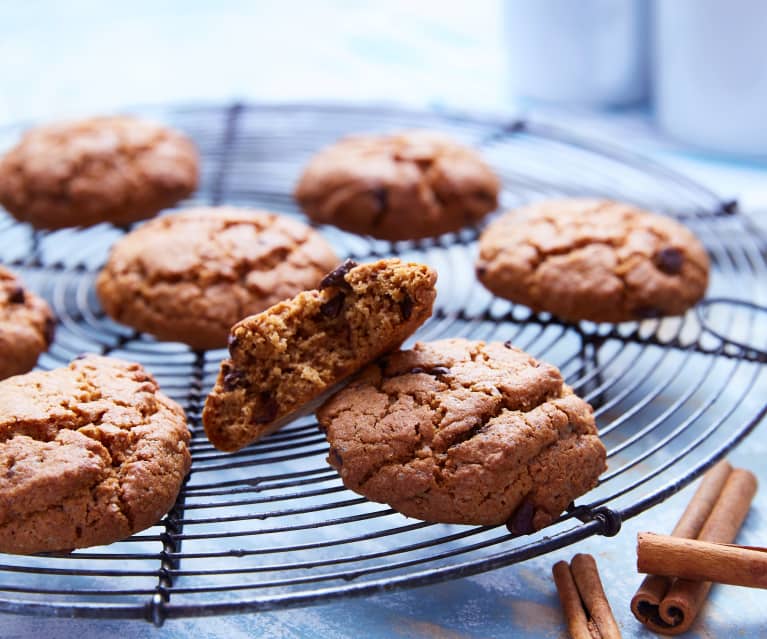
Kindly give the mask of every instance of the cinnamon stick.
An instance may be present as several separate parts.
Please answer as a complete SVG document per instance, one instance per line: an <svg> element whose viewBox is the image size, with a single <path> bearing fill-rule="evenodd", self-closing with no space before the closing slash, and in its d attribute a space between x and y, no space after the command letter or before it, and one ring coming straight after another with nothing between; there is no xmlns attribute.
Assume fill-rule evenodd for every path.
<svg viewBox="0 0 767 639"><path fill-rule="evenodd" d="M755 476L747 470L735 469L729 476L720 496L697 538L702 541L725 543L730 543L734 540L746 517L757 488L757 481ZM697 581L685 579L676 579L661 604L659 612L662 618L684 632L692 625L706 598L711 587L711 581Z"/></svg>
<svg viewBox="0 0 767 639"><path fill-rule="evenodd" d="M586 609L596 624L602 639L620 639L621 635L602 586L596 563L592 555L584 554L576 554L571 561L571 571Z"/></svg>
<svg viewBox="0 0 767 639"><path fill-rule="evenodd" d="M640 533L638 537L637 558L637 567L640 572L661 575L682 577L687 580L719 583L767 589L767 548L756 548L678 538L650 533Z"/></svg>
<svg viewBox="0 0 767 639"><path fill-rule="evenodd" d="M723 459L710 469L706 474L671 534L676 537L689 538L696 538L710 514L732 470L731 465ZM656 575L648 575L643 581L631 601L631 610L638 620L655 632L668 632L670 624L659 616L659 608L671 585L673 579Z"/></svg>
<svg viewBox="0 0 767 639"><path fill-rule="evenodd" d="M562 560L553 566L553 574L570 634L573 639L620 639L621 635L604 592L595 560L591 555L579 554L574 557L569 565Z"/></svg>
<svg viewBox="0 0 767 639"><path fill-rule="evenodd" d="M599 639L598 635L592 634L581 600L568 563L564 561L559 561L554 565L552 570L560 601L567 623L569 633L572 639Z"/></svg>
<svg viewBox="0 0 767 639"><path fill-rule="evenodd" d="M666 592L659 596L660 589L656 585L670 582L662 577L650 582L650 588L640 589L632 601L632 610L638 620L656 632L675 635L687 631L694 621L702 606L711 587L711 581L698 581L682 578L674 579ZM753 474L745 470L735 469L728 473L719 496L697 537L701 541L728 543L733 541L747 514L758 484ZM714 474L725 474L718 464L704 479L704 484L708 484L706 494L702 495L698 505L692 511L702 512L706 496L716 485ZM694 497L693 502L704 492L703 483ZM693 527L690 522L688 532Z"/></svg>

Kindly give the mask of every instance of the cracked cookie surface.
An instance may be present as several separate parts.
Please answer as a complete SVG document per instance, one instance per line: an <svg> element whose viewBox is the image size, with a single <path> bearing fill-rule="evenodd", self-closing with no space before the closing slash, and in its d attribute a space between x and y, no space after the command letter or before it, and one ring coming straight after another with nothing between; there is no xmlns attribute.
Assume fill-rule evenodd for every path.
<svg viewBox="0 0 767 639"><path fill-rule="evenodd" d="M27 372L34 367L40 354L46 351L53 339L55 324L53 313L48 305L43 299L24 288L20 280L10 271L0 265L0 379Z"/></svg>
<svg viewBox="0 0 767 639"><path fill-rule="evenodd" d="M36 552L61 551L114 542L154 524L172 507L190 465L189 434L183 409L159 391L156 381L140 365L104 357L88 356L60 369L17 376L0 382L0 552L27 554Z"/></svg>
<svg viewBox="0 0 767 639"><path fill-rule="evenodd" d="M322 150L311 159L296 187L295 197L308 216L317 222L334 225L352 232L389 240L416 239L454 231L477 222L490 212L496 209L500 183L493 171L476 152L438 133L427 131L409 131L390 135L349 136Z"/></svg>
<svg viewBox="0 0 767 639"><path fill-rule="evenodd" d="M114 116L50 124L31 129L0 161L0 203L17 219L39 228L54 229L75 226L89 226L103 222L125 224L150 217L189 195L196 189L198 177L198 155L193 143L181 133L159 124L126 116Z"/></svg>
<svg viewBox="0 0 767 639"><path fill-rule="evenodd" d="M576 498L595 486L605 467L606 450L598 437L591 407L564 384L559 370L506 343L488 343L458 339L448 339L427 343L416 343L413 349L390 354L370 366L318 410L317 417L330 445L328 461L340 474L344 485L372 500L388 504L405 515L432 522L486 525L509 523L515 533L528 533L550 524Z"/></svg>
<svg viewBox="0 0 767 639"><path fill-rule="evenodd" d="M591 199L570 199L546 201L508 212L487 227L480 238L477 276L484 285L496 295L525 305L536 311L548 311L565 320L576 321L619 322L682 314L703 297L708 283L709 259L704 247L689 229L672 219L644 211L624 203Z"/></svg>
<svg viewBox="0 0 767 639"><path fill-rule="evenodd" d="M230 358L222 362L216 384L206 401L202 417L207 436L217 449L234 451L276 430L291 415L382 354L397 348L430 316L435 296L436 272L424 265L386 258L374 263L358 265L349 260L327 275L322 281L318 290L306 291L259 314L245 319L232 327L229 344Z"/></svg>
<svg viewBox="0 0 767 639"><path fill-rule="evenodd" d="M226 347L229 330L240 319L259 312L306 289L316 286L326 272L338 263L335 253L319 233L299 222L264 211L218 207L192 209L160 217L145 224L116 243L97 281L97 292L104 309L113 319L166 340L182 341L197 349Z"/></svg>

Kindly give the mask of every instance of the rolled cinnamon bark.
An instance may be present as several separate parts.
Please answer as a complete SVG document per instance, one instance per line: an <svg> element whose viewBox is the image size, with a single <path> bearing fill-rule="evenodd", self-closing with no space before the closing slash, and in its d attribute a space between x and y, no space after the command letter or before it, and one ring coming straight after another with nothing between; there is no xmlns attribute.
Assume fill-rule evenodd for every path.
<svg viewBox="0 0 767 639"><path fill-rule="evenodd" d="M568 563L564 561L559 561L553 567L552 572L559 596L561 605L567 622L568 630L572 639L596 639L590 628L582 603Z"/></svg>
<svg viewBox="0 0 767 639"><path fill-rule="evenodd" d="M595 560L591 555L579 554L574 557L569 565L562 560L553 566L553 575L567 623L570 636L574 639L620 639L621 634L613 615L602 586Z"/></svg>
<svg viewBox="0 0 767 639"><path fill-rule="evenodd" d="M716 492L717 485L721 487L721 491L697 536L702 541L726 543L733 541L747 514L757 488L756 478L748 471L740 469L732 470L721 462L707 474L693 499L697 504L690 504L680 523L674 531L692 532L695 523L711 502L710 496ZM632 610L639 621L655 632L673 635L684 633L690 628L701 608L711 587L711 581L698 581L682 578L672 579L656 575L645 582L632 600ZM726 479L722 487L722 476Z"/></svg>
<svg viewBox="0 0 767 639"><path fill-rule="evenodd" d="M651 533L639 533L637 551L637 567L640 572L658 575L675 576L696 582L711 582L767 589L767 548L748 547L677 538L670 536Z"/></svg>
<svg viewBox="0 0 767 639"><path fill-rule="evenodd" d="M571 571L586 609L597 626L601 639L620 639L621 635L602 586L595 560L590 554L576 554L571 561Z"/></svg>
<svg viewBox="0 0 767 639"><path fill-rule="evenodd" d="M731 465L723 459L710 469L706 474L671 534L676 537L687 538L696 538L713 509L732 470ZM655 632L673 634L673 625L660 617L660 606L672 583L671 578L649 574L643 581L631 601L631 609L635 617L642 623Z"/></svg>
<svg viewBox="0 0 767 639"><path fill-rule="evenodd" d="M698 540L721 543L729 543L734 540L746 517L757 488L757 478L749 471L742 469L734 469L727 480L721 494L703 528L698 536ZM697 581L685 579L676 579L661 603L659 610L660 617L674 628L674 635L687 631L694 621L704 602L711 587L711 581Z"/></svg>

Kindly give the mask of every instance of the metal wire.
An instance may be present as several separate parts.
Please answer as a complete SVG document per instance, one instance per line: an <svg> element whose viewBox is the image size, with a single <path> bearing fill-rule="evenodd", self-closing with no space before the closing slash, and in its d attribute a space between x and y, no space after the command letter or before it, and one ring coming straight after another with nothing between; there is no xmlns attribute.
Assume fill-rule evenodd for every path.
<svg viewBox="0 0 767 639"><path fill-rule="evenodd" d="M738 212L737 203L720 201L710 190L664 167L618 147L537 122L480 119L470 115L328 105L235 105L142 110L190 133L200 149L204 175L199 192L182 206L225 203L266 208L301 218L290 195L297 175L312 153L346 133L426 127L439 129L479 148L503 176L503 207L557 195L595 195L619 198L678 217L702 238L712 258L713 272L708 301L684 317L616 325L570 324L494 297L473 280L477 227L422 241L389 243L351 235L327 226L320 229L342 255L364 260L393 254L429 263L441 274L435 313L414 338L462 337L509 341L560 367L571 386L594 405L601 436L608 448L609 467L598 487L545 531L516 539L504 529L433 524L411 520L347 491L324 459L328 447L311 416L302 417L265 440L231 455L210 446L200 426L201 408L225 351L192 352L185 345L159 342L113 322L102 311L93 292L93 281L113 242L128 230L108 226L37 233L0 212L0 261L17 269L30 286L49 299L59 319L55 342L39 363L44 370L61 366L83 351L108 354L141 362L154 373L164 390L185 407L192 432L193 468L173 509L157 526L111 546L28 557L0 555L0 611L23 614L144 619L159 625L167 618L223 614L307 605L344 597L392 590L473 574L540 555L595 534L615 535L622 520L640 513L680 490L739 442L766 414L767 325L760 318L767 296L767 242ZM0 147L13 143L19 129L0 130ZM723 301L735 291L742 297L733 302Z"/></svg>

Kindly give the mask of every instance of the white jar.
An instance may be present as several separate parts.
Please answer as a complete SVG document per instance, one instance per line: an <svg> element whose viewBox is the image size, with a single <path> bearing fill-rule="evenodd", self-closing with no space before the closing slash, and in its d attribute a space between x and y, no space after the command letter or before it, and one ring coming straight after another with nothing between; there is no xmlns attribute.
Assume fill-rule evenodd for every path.
<svg viewBox="0 0 767 639"><path fill-rule="evenodd" d="M657 121L664 131L678 140L703 148L730 153L767 156L767 0L659 0L654 5L654 90Z"/></svg>
<svg viewBox="0 0 767 639"><path fill-rule="evenodd" d="M514 96L541 100L597 106L621 105L640 101L646 94L647 45L645 12L648 4L642 0L506 0L504 16L510 87Z"/></svg>

